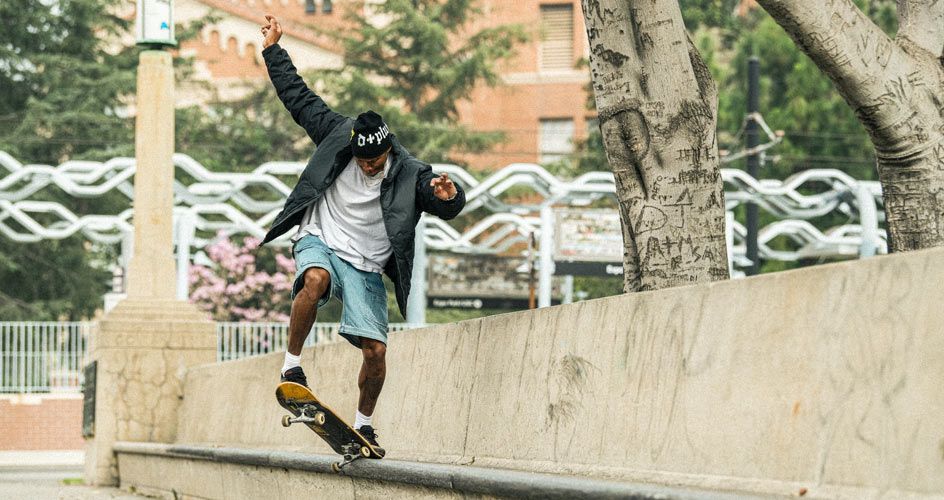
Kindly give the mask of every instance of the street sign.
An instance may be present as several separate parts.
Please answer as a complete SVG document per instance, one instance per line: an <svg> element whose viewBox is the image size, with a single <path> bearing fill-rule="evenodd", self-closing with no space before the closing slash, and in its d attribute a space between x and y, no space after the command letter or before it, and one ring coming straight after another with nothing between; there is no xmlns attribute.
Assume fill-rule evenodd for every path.
<svg viewBox="0 0 944 500"><path fill-rule="evenodd" d="M177 42L174 35L173 12L173 0L137 0L136 23L136 31L137 45L159 45L176 46Z"/></svg>
<svg viewBox="0 0 944 500"><path fill-rule="evenodd" d="M451 297L430 297L428 303L428 308L439 309L447 308L456 309L474 310L489 309L512 310L523 310L529 308L529 302L528 298L487 298ZM560 299L552 299L552 305L556 305L560 304Z"/></svg>
<svg viewBox="0 0 944 500"><path fill-rule="evenodd" d="M554 258L556 275L600 276L622 276L623 272L622 266L623 242L619 212L615 210L605 209L555 209L555 239Z"/></svg>
<svg viewBox="0 0 944 500"><path fill-rule="evenodd" d="M528 260L523 257L503 257L491 255L467 254L430 254L428 262L428 306L432 308L493 309L522 309L528 306L529 289ZM560 297L560 282L555 278L552 288L552 296Z"/></svg>
<svg viewBox="0 0 944 500"><path fill-rule="evenodd" d="M600 209L575 210L571 209L555 210L556 225L555 230L556 238L554 257L555 261L608 262L622 262L623 246L620 218L618 210Z"/></svg>
<svg viewBox="0 0 944 500"><path fill-rule="evenodd" d="M564 261L562 262L555 262L555 274L560 275L585 276L616 277L622 277L624 274L622 263L618 262L614 263L606 262L584 262Z"/></svg>

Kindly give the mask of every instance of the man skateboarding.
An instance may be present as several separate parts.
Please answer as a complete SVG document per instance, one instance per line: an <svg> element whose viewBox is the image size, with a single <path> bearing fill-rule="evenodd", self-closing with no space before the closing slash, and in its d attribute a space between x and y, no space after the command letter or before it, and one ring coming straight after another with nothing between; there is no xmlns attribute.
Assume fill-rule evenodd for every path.
<svg viewBox="0 0 944 500"><path fill-rule="evenodd" d="M427 164L409 155L377 113L368 111L353 119L335 112L303 82L286 51L278 45L283 32L277 19L269 14L261 30L264 38L262 54L271 80L281 101L317 147L262 244L266 244L296 226L293 251L297 269L293 288L288 345L280 380L308 386L300 361L302 346L316 318L317 309L335 296L343 303L340 334L364 354L357 382L360 392L354 427L374 446L378 444L371 420L385 377L385 358L388 324L387 295L381 276L382 271L392 280L400 313L405 315L413 264L415 227L423 210L447 220L456 217L465 205L465 193L444 174L438 177Z"/></svg>

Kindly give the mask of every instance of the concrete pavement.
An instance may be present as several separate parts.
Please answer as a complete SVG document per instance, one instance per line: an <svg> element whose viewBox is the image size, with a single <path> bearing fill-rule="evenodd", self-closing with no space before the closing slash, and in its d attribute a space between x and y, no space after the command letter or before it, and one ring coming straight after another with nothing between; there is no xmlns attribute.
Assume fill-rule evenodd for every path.
<svg viewBox="0 0 944 500"><path fill-rule="evenodd" d="M81 484L83 472L84 452L78 451L0 451L0 500L18 500L22 499L43 500L138 500L144 497L113 488L102 488L86 486Z"/></svg>

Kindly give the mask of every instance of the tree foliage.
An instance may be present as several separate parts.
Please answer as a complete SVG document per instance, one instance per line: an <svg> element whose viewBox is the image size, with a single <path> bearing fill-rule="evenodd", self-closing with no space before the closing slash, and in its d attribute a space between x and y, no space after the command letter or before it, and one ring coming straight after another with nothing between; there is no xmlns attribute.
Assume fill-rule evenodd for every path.
<svg viewBox="0 0 944 500"><path fill-rule="evenodd" d="M123 108L134 88L136 57L131 50L112 51L107 42L128 29L128 22L111 12L114 3L106 0L63 0L56 2L39 2L31 0L0 1L0 18L4 19L4 29L0 31L0 148L26 163L46 163L55 165L70 158L99 159L127 153L132 143L133 124L123 113ZM90 316L99 305L112 275L104 268L102 254L80 236L28 244L17 243L3 236L0 242L0 315L1 319L77 319ZM47 189L32 199L68 202L68 196ZM84 200L79 204L109 207L116 199Z"/></svg>
<svg viewBox="0 0 944 500"><path fill-rule="evenodd" d="M4 21L4 29L0 31L0 148L25 164L38 163L56 165L68 160L101 160L134 154L134 121L129 111L134 98L139 48L121 43L128 38L131 23L114 11L122 5L111 0L61 0L54 2L27 0L5 0L0 3L0 16ZM103 304L102 295L109 289L111 278L109 266L117 260L117 248L95 245L78 234L65 239L23 244L0 235L0 319L43 320L90 318ZM117 192L91 199L77 199L51 187L33 195L30 200L59 202L77 213L116 214L128 207L128 200ZM200 22L177 29L180 40L193 36L201 26ZM177 58L176 65L182 75L190 68L186 60ZM8 219L5 223L17 230L23 230Z"/></svg>
<svg viewBox="0 0 944 500"><path fill-rule="evenodd" d="M248 172L268 161L302 160L311 154L311 143L300 131L279 101L273 97L270 84L253 89L243 97L230 101L214 100L203 106L195 106L176 110L176 150L188 154L210 170L222 172Z"/></svg>
<svg viewBox="0 0 944 500"><path fill-rule="evenodd" d="M107 41L128 30L128 22L110 12L114 3L106 0L64 0L57 2L40 2L29 0L11 0L0 3L0 15L5 21L0 34L0 108L0 147L18 157L28 158L32 161L55 164L74 156L94 152L99 155L111 154L102 150L102 137L111 143L132 143L133 125L123 111L127 98L134 91L136 54L129 50L112 51Z"/></svg>
<svg viewBox="0 0 944 500"><path fill-rule="evenodd" d="M481 152L501 139L501 133L474 131L458 123L458 104L469 97L478 84L495 85L499 83L498 64L514 55L515 46L527 39L523 27L510 25L476 30L471 26L481 13L473 0L391 0L371 5L375 16L385 20L382 24L373 22L363 13L353 11L348 17L353 29L335 34L344 48L344 69L311 75L317 86L335 98L335 110L353 116L371 108L383 115L391 129L412 153L428 162L448 161L453 153Z"/></svg>

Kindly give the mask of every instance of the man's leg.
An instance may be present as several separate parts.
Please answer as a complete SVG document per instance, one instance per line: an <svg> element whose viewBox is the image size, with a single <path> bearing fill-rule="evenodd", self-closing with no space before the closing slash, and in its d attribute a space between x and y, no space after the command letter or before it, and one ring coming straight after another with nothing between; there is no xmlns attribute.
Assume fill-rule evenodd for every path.
<svg viewBox="0 0 944 500"><path fill-rule="evenodd" d="M330 285L330 275L327 270L317 267L311 267L304 272L303 276L304 282L303 287L293 300L289 325L289 331L288 348L285 362L282 369L282 373L291 368L297 366L304 343L316 319L318 302L328 290Z"/></svg>
<svg viewBox="0 0 944 500"><path fill-rule="evenodd" d="M371 425L370 419L373 413L384 383L386 370L385 359L386 345L382 342L362 337L361 341L363 360L358 379L358 385L360 392L358 407L358 419L362 425L355 424L355 428L359 428L365 425Z"/></svg>

